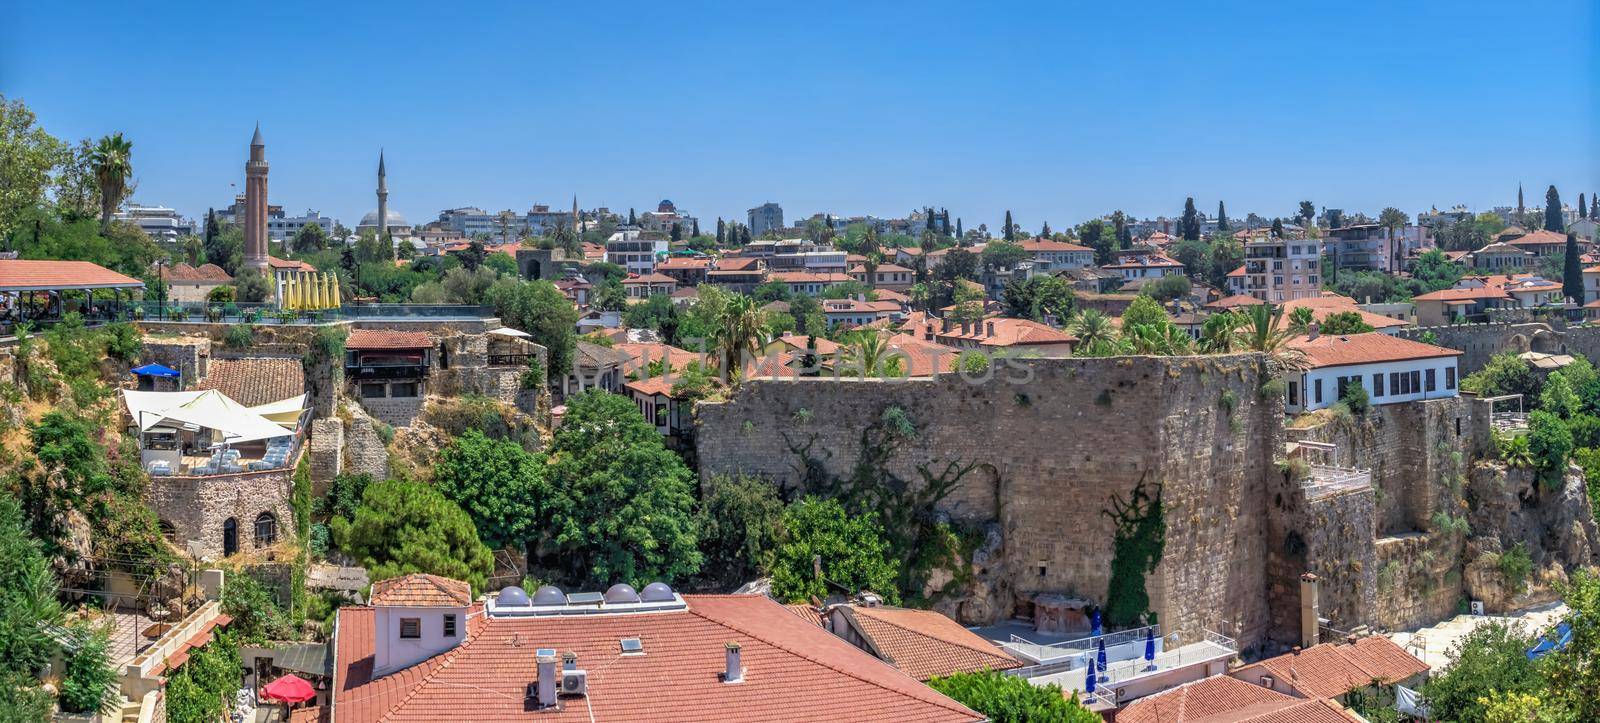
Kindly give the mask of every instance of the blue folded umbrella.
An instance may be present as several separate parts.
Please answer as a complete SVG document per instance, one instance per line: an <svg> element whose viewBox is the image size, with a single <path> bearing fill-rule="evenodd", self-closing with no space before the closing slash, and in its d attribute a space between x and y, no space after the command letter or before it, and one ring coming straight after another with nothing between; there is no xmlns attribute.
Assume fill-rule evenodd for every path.
<svg viewBox="0 0 1600 723"><path fill-rule="evenodd" d="M152 363L133 368L130 373L140 376L147 376L167 378L176 378L180 376L180 372L160 364Z"/></svg>

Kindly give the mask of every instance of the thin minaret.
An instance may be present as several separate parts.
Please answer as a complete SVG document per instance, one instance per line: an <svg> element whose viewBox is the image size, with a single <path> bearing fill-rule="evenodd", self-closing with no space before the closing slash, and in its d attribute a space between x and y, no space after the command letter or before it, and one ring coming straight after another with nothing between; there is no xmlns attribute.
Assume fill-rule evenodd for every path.
<svg viewBox="0 0 1600 723"><path fill-rule="evenodd" d="M572 205L572 229L575 235L581 233L581 224L577 198L574 194Z"/></svg>
<svg viewBox="0 0 1600 723"><path fill-rule="evenodd" d="M258 122L250 144L249 159L246 165L246 201L244 225L244 247L245 265L264 274L268 264L267 227L268 193L268 164L265 159L264 142Z"/></svg>
<svg viewBox="0 0 1600 723"><path fill-rule="evenodd" d="M378 168L378 179L377 192L378 206L377 215L378 227L377 231L379 242L387 242L388 233L387 212L387 195L385 162L383 150L380 148L380 160ZM397 248L391 243L391 255L397 259Z"/></svg>

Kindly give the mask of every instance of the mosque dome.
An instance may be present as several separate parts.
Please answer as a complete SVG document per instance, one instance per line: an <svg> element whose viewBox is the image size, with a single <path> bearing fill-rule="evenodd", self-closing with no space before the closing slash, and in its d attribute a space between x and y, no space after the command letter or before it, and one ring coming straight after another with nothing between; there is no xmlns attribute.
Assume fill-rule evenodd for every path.
<svg viewBox="0 0 1600 723"><path fill-rule="evenodd" d="M401 227L409 227L410 225L404 216L394 209L389 209L387 213L387 224L390 228ZM378 225L378 214L375 209L363 216L358 227L367 227L376 228Z"/></svg>

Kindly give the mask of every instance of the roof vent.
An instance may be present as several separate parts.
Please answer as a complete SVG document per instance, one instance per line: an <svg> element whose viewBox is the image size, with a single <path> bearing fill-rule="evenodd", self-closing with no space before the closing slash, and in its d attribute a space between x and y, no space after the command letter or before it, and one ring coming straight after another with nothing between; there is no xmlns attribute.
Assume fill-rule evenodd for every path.
<svg viewBox="0 0 1600 723"><path fill-rule="evenodd" d="M534 605L564 605L566 602L566 597L559 588L549 585L539 586L535 592L532 603Z"/></svg>
<svg viewBox="0 0 1600 723"><path fill-rule="evenodd" d="M643 654L643 650L642 639L635 637L630 638L624 638L620 640L620 645L622 654L627 655L639 655Z"/></svg>
<svg viewBox="0 0 1600 723"><path fill-rule="evenodd" d="M523 588L516 586L511 586L501 590L496 597L495 601L497 605L510 606L528 606L530 602L529 596Z"/></svg>
<svg viewBox="0 0 1600 723"><path fill-rule="evenodd" d="M640 596L643 602L670 602L675 600L675 594L671 587L665 583L657 581L649 584L645 587Z"/></svg>
<svg viewBox="0 0 1600 723"><path fill-rule="evenodd" d="M626 604L639 603L641 600L640 596L632 586L625 583L617 583L610 587L605 593L603 598L605 603L612 604Z"/></svg>

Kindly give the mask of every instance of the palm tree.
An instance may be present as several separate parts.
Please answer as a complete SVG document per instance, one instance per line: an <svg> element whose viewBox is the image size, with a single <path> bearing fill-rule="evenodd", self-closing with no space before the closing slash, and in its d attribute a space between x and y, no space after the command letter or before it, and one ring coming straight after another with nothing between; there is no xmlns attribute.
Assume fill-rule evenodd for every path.
<svg viewBox="0 0 1600 723"><path fill-rule="evenodd" d="M128 190L128 183L132 175L131 156L131 143L120 132L102 138L92 151L90 158L101 195L101 233L106 231L113 216Z"/></svg>
<svg viewBox="0 0 1600 723"><path fill-rule="evenodd" d="M713 336L719 357L720 371L728 380L734 380L741 374L743 363L747 353L752 357L758 355L764 327L761 311L749 296L737 295L728 299L719 311Z"/></svg>
<svg viewBox="0 0 1600 723"><path fill-rule="evenodd" d="M1311 326L1315 321L1315 315L1311 308L1302 306L1294 308L1289 315L1289 329L1296 335L1307 333Z"/></svg>
<svg viewBox="0 0 1600 723"><path fill-rule="evenodd" d="M873 330L863 330L854 334L846 352L846 360L854 372L866 377L875 377L890 376L889 372L894 360L890 356L892 351L883 337Z"/></svg>
<svg viewBox="0 0 1600 723"><path fill-rule="evenodd" d="M1201 352L1222 354L1231 353L1237 349L1238 336L1237 331L1241 324L1241 315L1230 312L1211 314L1203 323L1199 345Z"/></svg>
<svg viewBox="0 0 1600 723"><path fill-rule="evenodd" d="M1078 338L1079 347L1093 348L1115 339L1115 331L1110 319L1101 312L1094 309L1086 309L1076 316L1071 325L1071 333Z"/></svg>
<svg viewBox="0 0 1600 723"><path fill-rule="evenodd" d="M1409 224L1409 217L1405 212L1393 207L1386 207L1380 212L1379 225L1388 230L1390 245L1393 255L1391 261L1397 265L1400 253L1399 246L1395 244L1399 230Z"/></svg>
<svg viewBox="0 0 1600 723"><path fill-rule="evenodd" d="M1290 329L1284 328L1283 319L1284 315L1283 308L1260 304L1248 308L1243 315L1242 323L1237 332L1244 350L1266 353L1269 359L1286 368L1297 368L1303 365L1304 354L1288 346L1288 342L1294 335Z"/></svg>

